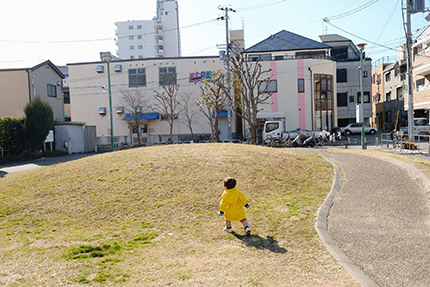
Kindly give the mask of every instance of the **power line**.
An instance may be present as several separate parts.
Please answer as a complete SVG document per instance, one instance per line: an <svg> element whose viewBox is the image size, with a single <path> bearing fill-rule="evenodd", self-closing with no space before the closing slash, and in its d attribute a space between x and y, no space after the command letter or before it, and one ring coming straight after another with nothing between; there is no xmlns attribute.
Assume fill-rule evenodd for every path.
<svg viewBox="0 0 430 287"><path fill-rule="evenodd" d="M343 13L333 16L324 18L324 19L331 20L335 20L339 19L352 15L361 11L365 9L378 2L380 0L372 0L358 7L347 12Z"/></svg>
<svg viewBox="0 0 430 287"><path fill-rule="evenodd" d="M13 43L34 44L58 44L75 43L98 42L105 41L109 41L118 39L127 38L131 36L136 37L142 35L142 36L155 35L158 33L156 32L152 32L150 33L145 33L133 35L129 35L115 38L99 38L91 39L69 40L47 41L35 41L13 40L0 40L0 43ZM213 20L209 20L184 26L178 28L174 28L162 30L165 32L175 31L181 29L185 29L217 21L216 19L211 19Z"/></svg>
<svg viewBox="0 0 430 287"><path fill-rule="evenodd" d="M245 7L237 9L238 12L247 12L252 10L259 9L274 5L282 3L287 1L289 0L275 0L273 1L264 3L252 6Z"/></svg>

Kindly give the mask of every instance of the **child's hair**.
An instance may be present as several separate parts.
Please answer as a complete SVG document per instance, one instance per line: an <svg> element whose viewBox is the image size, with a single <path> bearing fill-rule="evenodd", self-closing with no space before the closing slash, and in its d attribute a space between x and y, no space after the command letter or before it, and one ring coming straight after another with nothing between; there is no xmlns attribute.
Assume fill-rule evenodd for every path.
<svg viewBox="0 0 430 287"><path fill-rule="evenodd" d="M224 180L224 185L227 189L231 189L235 187L236 185L236 180L234 178L230 177L226 177Z"/></svg>

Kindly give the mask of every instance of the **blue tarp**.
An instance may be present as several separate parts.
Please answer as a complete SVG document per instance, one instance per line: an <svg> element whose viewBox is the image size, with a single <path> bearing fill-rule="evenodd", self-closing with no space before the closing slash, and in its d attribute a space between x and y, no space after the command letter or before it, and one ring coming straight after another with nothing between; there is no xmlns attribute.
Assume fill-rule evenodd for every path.
<svg viewBox="0 0 430 287"><path fill-rule="evenodd" d="M220 118L224 118L228 117L228 113L227 110L222 110L221 112L220 110L219 117ZM215 112L214 110L212 117L215 117Z"/></svg>
<svg viewBox="0 0 430 287"><path fill-rule="evenodd" d="M141 120L144 120L159 119L159 113L154 112L152 113L144 113L139 115L139 119ZM135 119L135 115L131 114L126 114L122 120L133 120Z"/></svg>

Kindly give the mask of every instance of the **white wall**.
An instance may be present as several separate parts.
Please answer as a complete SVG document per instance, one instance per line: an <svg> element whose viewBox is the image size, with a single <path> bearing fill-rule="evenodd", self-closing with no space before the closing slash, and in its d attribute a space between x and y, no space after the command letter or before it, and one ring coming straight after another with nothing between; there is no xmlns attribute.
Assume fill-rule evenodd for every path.
<svg viewBox="0 0 430 287"><path fill-rule="evenodd" d="M111 63L111 78L114 136L116 141L132 141L128 138L130 133L127 122L122 120L126 114L117 114L115 108L119 106L124 106L120 99L123 91L132 91L137 89L147 95L153 105L155 103L153 98L154 90L163 91L159 85L159 67L176 67L178 83L180 87L179 94L189 93L195 101L200 98L200 89L202 82L196 83L190 82L190 73L196 73L201 74L202 71L214 71L223 69L223 64L218 57L194 57L190 58L155 59L120 61ZM97 127L97 136L100 143L109 143L110 131L109 96L107 91L108 77L105 63L96 62L94 63L70 64L69 69L70 93L72 121L81 121ZM151 145L155 141L159 142L161 137L166 138L169 134L169 126L167 121L151 120L149 124L149 132L145 135ZM128 88L129 80L128 69L145 68L147 86L139 88ZM196 134L210 134L210 127L205 117L200 112L196 123L193 127ZM180 117L175 124L173 134L190 135L189 129L180 121L184 119ZM106 107L107 115L99 115L98 107ZM95 68L100 65L104 65L105 73L97 73ZM113 67L118 64L122 66L122 72L114 72ZM151 108L144 108L144 112L152 112Z"/></svg>

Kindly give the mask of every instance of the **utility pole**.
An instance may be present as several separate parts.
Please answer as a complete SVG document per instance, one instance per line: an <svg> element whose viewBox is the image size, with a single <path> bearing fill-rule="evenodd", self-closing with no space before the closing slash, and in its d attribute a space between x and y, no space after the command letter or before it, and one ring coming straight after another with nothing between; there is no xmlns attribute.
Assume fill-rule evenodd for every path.
<svg viewBox="0 0 430 287"><path fill-rule="evenodd" d="M406 21L406 39L407 59L407 63L408 85L408 133L409 141L414 141L415 137L414 136L414 121L413 116L414 118L413 101L413 86L412 63L412 57L411 48L412 44L411 21L411 4L412 0L406 0L407 4L406 5L406 14L407 12Z"/></svg>
<svg viewBox="0 0 430 287"><path fill-rule="evenodd" d="M229 19L228 12L237 12L233 9L228 7L223 7L219 6L218 10L221 10L225 12L225 16L224 17L220 17L217 19L221 20L225 20L226 26L226 55L225 60L227 72L226 76L227 84L230 85L230 59L231 55L230 54L231 46L229 40L229 28L228 23ZM228 139L231 140L232 138L232 132L231 119L232 115L231 108L230 89L228 89L228 105L227 109L228 119L228 131L227 129Z"/></svg>

